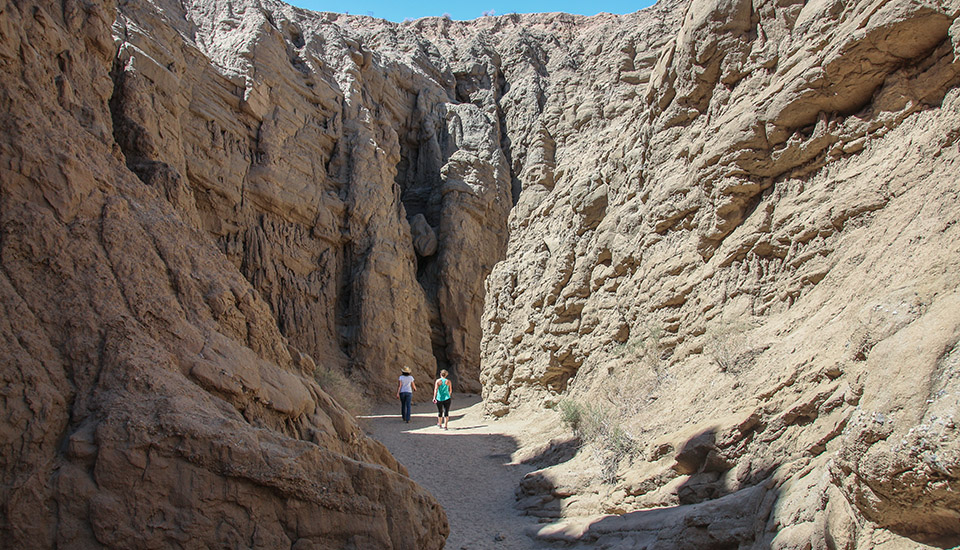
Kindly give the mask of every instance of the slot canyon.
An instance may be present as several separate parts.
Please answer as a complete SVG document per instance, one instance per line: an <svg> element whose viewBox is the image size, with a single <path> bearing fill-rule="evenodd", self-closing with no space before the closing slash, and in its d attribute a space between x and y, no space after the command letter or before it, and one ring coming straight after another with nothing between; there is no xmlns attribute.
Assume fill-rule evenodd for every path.
<svg viewBox="0 0 960 550"><path fill-rule="evenodd" d="M272 0L0 0L0 414L0 548L145 548L440 549L451 529L445 509L369 431L332 385L348 385L367 402L393 404L398 369L408 365L424 387L447 368L457 394L476 394L486 423L520 423L537 436L518 443L537 468L517 481L514 511L541 522L528 541L535 548L780 549L954 548L960 538L960 0L667 0L627 15L511 14L458 22L442 17L394 23L365 16L312 12Z"/></svg>

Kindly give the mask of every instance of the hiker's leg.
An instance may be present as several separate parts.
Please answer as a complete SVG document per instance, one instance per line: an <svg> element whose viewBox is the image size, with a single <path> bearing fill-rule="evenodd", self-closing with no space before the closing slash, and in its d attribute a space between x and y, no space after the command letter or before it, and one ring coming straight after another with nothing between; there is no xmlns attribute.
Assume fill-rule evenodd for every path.
<svg viewBox="0 0 960 550"><path fill-rule="evenodd" d="M411 414L411 409L412 393L408 392L401 392L401 415L404 421L410 422Z"/></svg>

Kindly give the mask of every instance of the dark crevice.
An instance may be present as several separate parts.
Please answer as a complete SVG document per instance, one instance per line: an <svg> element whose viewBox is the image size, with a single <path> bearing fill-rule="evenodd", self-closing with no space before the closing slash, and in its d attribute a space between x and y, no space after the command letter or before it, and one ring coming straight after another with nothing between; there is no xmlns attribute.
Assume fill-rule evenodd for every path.
<svg viewBox="0 0 960 550"><path fill-rule="evenodd" d="M442 197L441 190L442 179L440 171L447 159L447 136L444 122L431 105L426 105L419 96L407 126L400 134L400 159L396 166L397 172L395 181L400 191L399 199L408 222L421 214L433 231L437 233L441 222ZM429 310L430 335L432 352L437 364L437 372L442 369L451 370L447 354L446 330L438 303L438 293L441 286L439 267L439 258L442 253L443 242L438 240L438 251L426 257L416 253L416 278L425 295Z"/></svg>
<svg viewBox="0 0 960 550"><path fill-rule="evenodd" d="M335 302L335 314L336 320L335 324L337 331L336 338L340 351L347 357L353 357L359 323L356 299L353 286L355 281L353 272L354 258L353 250L346 246L343 251L343 264L345 268L341 270Z"/></svg>
<svg viewBox="0 0 960 550"><path fill-rule="evenodd" d="M144 184L155 189L172 204L176 202L172 198L178 189L184 187L181 173L168 163L152 158L151 152L154 148L154 139L145 128L136 121L128 118L125 112L128 103L136 103L138 99L128 97L127 88L130 75L121 65L119 54L116 54L110 75L114 85L113 92L109 100L109 107L112 121L114 141L123 153L127 168L137 176Z"/></svg>
<svg viewBox="0 0 960 550"><path fill-rule="evenodd" d="M511 184L511 194L512 206L516 206L519 200L522 189L521 181L514 171L512 149L512 143L507 130L507 123L505 115L500 105L500 101L508 91L510 86L499 70L497 76L497 113L500 138L500 148L504 155L509 172Z"/></svg>
<svg viewBox="0 0 960 550"><path fill-rule="evenodd" d="M299 48L303 48L305 45L305 41L302 33L295 29L291 29L289 38L294 47Z"/></svg>

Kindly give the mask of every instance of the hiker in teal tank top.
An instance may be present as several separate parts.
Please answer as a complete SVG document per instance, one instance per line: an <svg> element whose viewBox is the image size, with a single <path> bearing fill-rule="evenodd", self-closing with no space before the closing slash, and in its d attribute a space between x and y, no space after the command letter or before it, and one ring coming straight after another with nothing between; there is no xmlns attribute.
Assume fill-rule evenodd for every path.
<svg viewBox="0 0 960 550"><path fill-rule="evenodd" d="M444 369L440 373L440 378L435 381L433 402L437 405L438 411L438 422L437 426L448 430L449 414L450 406L452 399L452 387L451 382L447 379L448 371Z"/></svg>

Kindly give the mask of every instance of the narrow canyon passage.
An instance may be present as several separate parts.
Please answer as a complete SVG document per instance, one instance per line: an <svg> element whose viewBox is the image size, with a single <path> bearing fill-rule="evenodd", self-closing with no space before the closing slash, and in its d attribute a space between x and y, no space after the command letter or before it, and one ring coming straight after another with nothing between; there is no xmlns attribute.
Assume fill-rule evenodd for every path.
<svg viewBox="0 0 960 550"><path fill-rule="evenodd" d="M404 424L399 415L399 405L382 405L367 419L372 436L386 445L393 455L408 468L410 477L433 494L447 512L451 532L445 548L450 550L514 549L519 550L548 548L525 534L537 526L536 518L522 515L515 505L514 491L523 475L536 469L529 465L513 463L512 457L524 426L516 421L484 419L479 395L455 395L448 430L444 431L436 426L437 408L430 402L414 404L411 424Z"/></svg>

